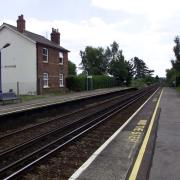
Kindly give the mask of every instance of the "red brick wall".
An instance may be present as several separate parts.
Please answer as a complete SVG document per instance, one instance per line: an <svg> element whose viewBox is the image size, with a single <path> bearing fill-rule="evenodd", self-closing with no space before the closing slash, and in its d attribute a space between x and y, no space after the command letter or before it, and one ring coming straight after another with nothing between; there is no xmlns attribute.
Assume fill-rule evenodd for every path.
<svg viewBox="0 0 180 180"><path fill-rule="evenodd" d="M38 94L42 94L54 91L63 91L66 89L65 80L68 74L68 53L66 52L64 52L64 61L63 65L60 65L59 62L59 50L42 44L37 44L37 75L38 79L37 80L37 84ZM48 73L49 75L49 88L43 88L43 73ZM43 62L43 48L47 48L48 50L48 63ZM64 74L64 87L59 87L59 73Z"/></svg>

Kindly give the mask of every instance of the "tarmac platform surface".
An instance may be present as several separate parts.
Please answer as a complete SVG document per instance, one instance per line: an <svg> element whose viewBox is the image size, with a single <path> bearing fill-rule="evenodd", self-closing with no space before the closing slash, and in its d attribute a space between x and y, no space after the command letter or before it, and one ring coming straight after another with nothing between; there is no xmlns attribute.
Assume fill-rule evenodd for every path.
<svg viewBox="0 0 180 180"><path fill-rule="evenodd" d="M37 108L44 106L52 105L54 104L58 104L74 100L82 99L85 98L99 95L113 92L120 91L125 89L129 89L126 87L117 87L113 88L107 88L94 90L88 91L78 92L68 93L63 95L55 96L51 96L44 98L33 99L33 100L23 102L14 104L0 105L0 116L7 114L10 114L16 112L24 111Z"/></svg>
<svg viewBox="0 0 180 180"><path fill-rule="evenodd" d="M161 113L160 115L156 142L154 155L149 179L152 180L179 180L180 178L180 93L177 93L174 89L170 88L164 88L164 90L160 105L161 109Z"/></svg>

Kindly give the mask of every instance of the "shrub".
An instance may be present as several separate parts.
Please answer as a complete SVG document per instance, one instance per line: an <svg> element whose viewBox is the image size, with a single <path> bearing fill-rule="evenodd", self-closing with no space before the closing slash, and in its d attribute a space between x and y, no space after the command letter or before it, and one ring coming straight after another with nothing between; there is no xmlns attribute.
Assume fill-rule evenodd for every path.
<svg viewBox="0 0 180 180"><path fill-rule="evenodd" d="M66 79L66 84L68 89L74 91L82 91L86 89L86 76L79 76L71 75L73 76L68 76Z"/></svg>
<svg viewBox="0 0 180 180"><path fill-rule="evenodd" d="M96 89L102 88L106 88L113 87L121 85L120 84L115 78L103 75L96 75L92 76L92 80L91 78L87 79L88 78L84 75L80 75L76 76L68 76L66 79L67 88L70 90L75 91L79 91Z"/></svg>
<svg viewBox="0 0 180 180"><path fill-rule="evenodd" d="M143 79L135 79L131 81L131 86L137 88L141 87L145 87L146 85L145 80Z"/></svg>

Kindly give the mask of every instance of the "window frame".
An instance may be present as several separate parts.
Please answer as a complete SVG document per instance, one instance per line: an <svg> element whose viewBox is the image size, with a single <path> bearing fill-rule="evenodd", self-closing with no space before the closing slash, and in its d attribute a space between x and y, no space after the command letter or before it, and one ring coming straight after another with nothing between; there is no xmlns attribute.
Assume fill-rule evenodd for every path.
<svg viewBox="0 0 180 180"><path fill-rule="evenodd" d="M46 72L44 72L43 75L43 88L49 88L49 74ZM45 76L46 74L46 78ZM45 82L46 82L46 83L45 84Z"/></svg>
<svg viewBox="0 0 180 180"><path fill-rule="evenodd" d="M64 64L64 53L63 52L59 52L59 64L62 65ZM62 61L63 62L60 62L60 58ZM61 55L62 55L62 56L61 57Z"/></svg>
<svg viewBox="0 0 180 180"><path fill-rule="evenodd" d="M45 48L44 46L42 54L43 58L43 62L46 63L48 63L48 58L49 60L48 56L49 52L48 53L48 48ZM46 54L44 54L44 50L46 50ZM46 60L44 60L44 57L46 57Z"/></svg>
<svg viewBox="0 0 180 180"><path fill-rule="evenodd" d="M64 74L63 73L59 73L59 87L64 87Z"/></svg>

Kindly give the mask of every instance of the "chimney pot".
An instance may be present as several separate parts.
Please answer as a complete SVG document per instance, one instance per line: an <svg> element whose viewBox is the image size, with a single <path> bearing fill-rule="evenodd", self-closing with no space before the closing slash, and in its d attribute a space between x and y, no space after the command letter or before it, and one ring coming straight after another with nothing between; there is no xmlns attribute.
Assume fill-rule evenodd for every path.
<svg viewBox="0 0 180 180"><path fill-rule="evenodd" d="M60 32L59 34L58 29L56 29L52 28L51 39L51 41L59 45L60 45Z"/></svg>

